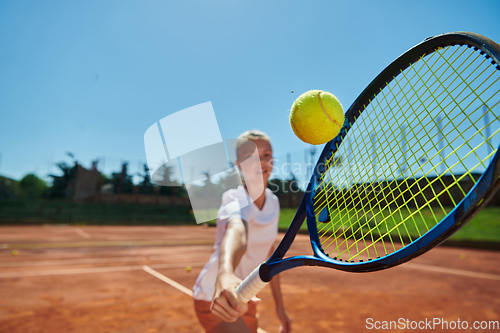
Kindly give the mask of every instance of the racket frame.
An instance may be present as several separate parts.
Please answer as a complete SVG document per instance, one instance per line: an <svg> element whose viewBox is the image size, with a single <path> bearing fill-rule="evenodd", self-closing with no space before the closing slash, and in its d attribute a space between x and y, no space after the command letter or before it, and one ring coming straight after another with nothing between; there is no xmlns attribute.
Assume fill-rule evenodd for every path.
<svg viewBox="0 0 500 333"><path fill-rule="evenodd" d="M408 245L394 252L383 257L361 262L350 262L337 260L329 257L322 250L317 229L313 202L314 192L320 182L321 175L325 172L324 167L326 161L335 153L358 116L363 112L369 100L375 96L403 70L424 56L433 52L437 49L454 45L468 45L476 50L481 48L481 53L492 59L491 63L500 71L500 46L486 37L471 32L455 32L430 37L410 49L395 60L380 73L365 89L346 112L346 121L338 136L326 144L319 158L308 186L293 220L279 245L269 259L259 267L259 276L262 281L269 282L273 276L291 268L303 266L319 266L328 267L350 272L367 272L381 270L401 264L414 258L439 245L475 216L489 201L500 187L500 146L486 170L469 192L445 218L423 235ZM303 223L306 218L313 254L283 258L293 242Z"/></svg>

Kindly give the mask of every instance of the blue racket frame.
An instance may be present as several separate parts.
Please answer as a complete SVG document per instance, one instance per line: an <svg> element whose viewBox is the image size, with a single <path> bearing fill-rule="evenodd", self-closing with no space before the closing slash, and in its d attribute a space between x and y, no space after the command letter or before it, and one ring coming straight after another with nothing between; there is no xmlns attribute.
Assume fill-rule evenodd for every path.
<svg viewBox="0 0 500 333"><path fill-rule="evenodd" d="M350 128L349 124L354 124L356 119L363 111L369 100L378 94L385 85L401 71L424 55L432 52L438 48L453 45L466 45L478 49L492 59L492 64L500 71L500 46L487 38L477 34L466 32L456 32L431 37L412 48L398 58L376 77L351 106L346 113L346 121L338 136L326 144L320 156L306 191L295 216L283 239L273 254L260 268L259 275L263 281L270 281L272 277L283 271L296 267L305 266L323 266L351 272L367 272L380 270L396 266L412 259L439 245L470 220L484 207L497 191L500 186L500 146L486 170L472 189L445 218L423 235L404 247L390 254L379 258L361 262L348 262L334 259L326 255L322 249L317 229L313 198L320 182L320 178L324 171L325 162L334 155ZM313 254L283 258L293 242L306 218Z"/></svg>

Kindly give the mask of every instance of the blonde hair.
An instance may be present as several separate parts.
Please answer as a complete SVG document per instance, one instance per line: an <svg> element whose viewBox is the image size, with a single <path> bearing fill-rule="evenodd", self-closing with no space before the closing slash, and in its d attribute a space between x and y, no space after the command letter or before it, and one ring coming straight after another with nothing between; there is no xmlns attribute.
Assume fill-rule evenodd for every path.
<svg viewBox="0 0 500 333"><path fill-rule="evenodd" d="M255 130L250 130L246 131L239 135L237 139L236 152L236 153L238 157L238 152L241 146L248 140L263 140L268 142L272 146L270 137L265 133L259 130L253 129Z"/></svg>

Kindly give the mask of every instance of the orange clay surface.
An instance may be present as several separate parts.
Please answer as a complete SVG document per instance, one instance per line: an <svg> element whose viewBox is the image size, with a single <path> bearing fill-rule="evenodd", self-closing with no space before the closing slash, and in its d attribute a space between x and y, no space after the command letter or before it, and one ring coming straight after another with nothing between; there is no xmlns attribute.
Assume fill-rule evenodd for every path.
<svg viewBox="0 0 500 333"><path fill-rule="evenodd" d="M29 226L25 227L0 227L0 332L18 333L41 332L53 333L88 332L138 332L142 333L165 332L203 332L195 317L191 297L144 271L143 266L147 265L167 277L190 289L204 264L211 255L215 229L201 226L181 227ZM406 264L381 272L354 274L324 268L308 267L294 269L281 274L281 281L286 307L294 322L294 332L401 332L402 330L367 330L366 324L367 317L377 321L397 321L401 318L413 321L440 319L448 321L468 321L469 329L460 332L489 332L493 330L471 330L474 321L500 321L500 252L443 247L439 247ZM278 331L279 327L269 286L259 294L263 301L259 306L259 326L269 333ZM308 237L299 234L289 254L294 255L311 253ZM436 326L435 332L454 332L458 331ZM13 255L12 250L17 250L19 255ZM192 266L189 273L185 266Z"/></svg>

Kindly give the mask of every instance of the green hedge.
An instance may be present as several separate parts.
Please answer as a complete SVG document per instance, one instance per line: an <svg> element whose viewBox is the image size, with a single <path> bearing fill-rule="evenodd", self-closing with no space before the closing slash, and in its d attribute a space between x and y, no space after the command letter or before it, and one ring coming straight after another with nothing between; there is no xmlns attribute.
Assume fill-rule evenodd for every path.
<svg viewBox="0 0 500 333"><path fill-rule="evenodd" d="M99 203L77 203L55 200L22 201L6 200L0 200L0 225L56 223L62 224L97 225L166 225L187 224L196 223L190 208L179 206L124 204L115 203L111 204Z"/></svg>
<svg viewBox="0 0 500 333"><path fill-rule="evenodd" d="M473 219L450 238L452 240L460 241L464 240L471 241L479 241L500 242L500 207L486 207L478 213ZM287 229L295 214L296 209L288 208L281 209L279 227ZM302 230L307 230L307 226L305 222L302 226Z"/></svg>

